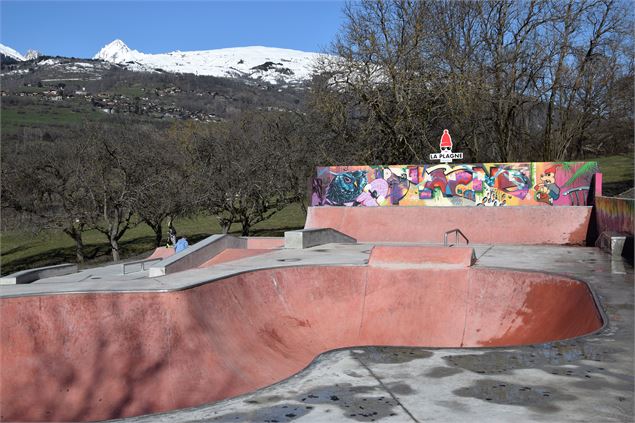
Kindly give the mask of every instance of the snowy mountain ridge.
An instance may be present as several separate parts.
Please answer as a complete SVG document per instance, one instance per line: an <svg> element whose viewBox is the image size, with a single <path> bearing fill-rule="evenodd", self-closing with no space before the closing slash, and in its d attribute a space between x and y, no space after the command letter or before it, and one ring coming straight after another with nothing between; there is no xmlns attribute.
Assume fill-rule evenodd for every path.
<svg viewBox="0 0 635 423"><path fill-rule="evenodd" d="M190 73L198 75L207 75L219 77L240 77L260 80L275 84L280 83L299 83L310 78L316 62L323 54L287 49L258 46L229 48L211 50L182 52L178 51L156 54L147 54L131 49L122 41L117 39L100 50L93 58L117 64L133 71L163 71L175 73Z"/></svg>
<svg viewBox="0 0 635 423"><path fill-rule="evenodd" d="M9 47L2 44L0 44L0 54L2 54L15 60L20 61L25 61L26 59L24 56L15 50Z"/></svg>

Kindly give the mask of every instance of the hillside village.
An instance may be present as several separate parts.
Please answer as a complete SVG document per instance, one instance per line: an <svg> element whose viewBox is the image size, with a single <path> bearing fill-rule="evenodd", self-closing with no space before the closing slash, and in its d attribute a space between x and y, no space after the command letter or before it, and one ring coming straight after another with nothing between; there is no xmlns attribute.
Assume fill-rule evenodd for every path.
<svg viewBox="0 0 635 423"><path fill-rule="evenodd" d="M152 118L191 120L206 122L212 122L222 120L216 114L197 111L188 110L165 101L159 101L165 97L174 96L183 92L179 87L171 86L164 88L156 88L147 92L145 88L139 88L145 95L132 97L127 95L108 92L102 92L94 94L88 91L83 87L77 90L67 89L65 83L59 83L52 85L36 85L29 83L25 83L24 88L41 88L38 90L22 91L15 93L10 93L1 89L0 94L3 98L14 94L20 97L30 97L52 103L66 100L83 99L94 109L109 114L128 114L145 115ZM209 91L204 93L200 92L189 92L184 94L207 97L213 100L218 97L228 99L221 94Z"/></svg>
<svg viewBox="0 0 635 423"><path fill-rule="evenodd" d="M308 84L284 84L274 85L264 81L245 78L223 78L190 74L178 74L157 71L151 72L132 71L118 64L100 60L37 56L32 59L23 61L10 60L3 55L0 74L2 85L0 92L3 104L2 132L5 140L22 139L26 135L52 133L51 127L62 133L71 125L84 120L102 119L110 115L122 115L160 122L174 120L189 120L208 123L220 122L243 110L288 111L301 112Z"/></svg>

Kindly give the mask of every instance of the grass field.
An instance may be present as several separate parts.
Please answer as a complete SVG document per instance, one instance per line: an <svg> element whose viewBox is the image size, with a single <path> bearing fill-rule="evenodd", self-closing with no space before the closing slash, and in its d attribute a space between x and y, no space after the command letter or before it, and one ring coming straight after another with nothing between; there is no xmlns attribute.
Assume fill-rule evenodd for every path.
<svg viewBox="0 0 635 423"><path fill-rule="evenodd" d="M96 120L103 119L106 115L102 112L93 110L84 100L78 100L71 104L58 105L50 104L31 104L7 107L3 107L2 112L1 132L4 135L15 133L23 128L36 128L61 127L71 124L78 124L87 120Z"/></svg>
<svg viewBox="0 0 635 423"><path fill-rule="evenodd" d="M587 159L590 161L594 160L598 162L603 178L603 194L607 196L615 196L633 187L635 175L634 174L634 158L633 154L618 155L609 156L592 159Z"/></svg>
<svg viewBox="0 0 635 423"><path fill-rule="evenodd" d="M75 261L74 243L71 238L59 231L43 231L36 233L13 231L0 234L0 273L4 275L25 269ZM292 204L276 214L271 218L252 227L253 236L283 236L284 230L303 228L305 216L299 204ZM147 225L140 224L125 234L120 243L122 259L142 257L148 255L154 248L154 235ZM186 236L191 244L212 234L221 233L221 229L214 217L205 216L179 219L174 222L178 237ZM86 255L95 257L86 262L85 268L108 262L111 258L108 244L104 235L94 231L84 233L84 239ZM236 224L231 227L231 233L240 236L242 225Z"/></svg>

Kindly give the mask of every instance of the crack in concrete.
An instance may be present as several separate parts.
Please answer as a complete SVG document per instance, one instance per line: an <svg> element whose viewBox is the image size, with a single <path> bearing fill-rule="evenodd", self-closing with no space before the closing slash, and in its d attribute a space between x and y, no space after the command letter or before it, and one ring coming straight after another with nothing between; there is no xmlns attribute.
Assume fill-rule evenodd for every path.
<svg viewBox="0 0 635 423"><path fill-rule="evenodd" d="M361 360L358 356L353 356L369 373L391 397L404 411L412 420L413 422L420 423L412 414L399 400L394 394L382 381L370 368L368 365Z"/></svg>

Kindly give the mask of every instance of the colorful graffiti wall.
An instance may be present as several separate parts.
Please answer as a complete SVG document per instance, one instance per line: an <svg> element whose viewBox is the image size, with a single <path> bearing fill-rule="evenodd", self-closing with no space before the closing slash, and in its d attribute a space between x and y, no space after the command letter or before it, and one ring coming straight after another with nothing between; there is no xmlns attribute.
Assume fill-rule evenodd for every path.
<svg viewBox="0 0 635 423"><path fill-rule="evenodd" d="M529 163L433 164L429 165L357 166L319 167L312 183L311 206L527 206L587 206L593 175L600 171L596 162L535 162Z"/></svg>
<svg viewBox="0 0 635 423"><path fill-rule="evenodd" d="M596 208L598 227L598 232L608 231L626 233L632 235L634 234L635 204L635 200L631 199L616 198L610 197L597 197L595 202Z"/></svg>

